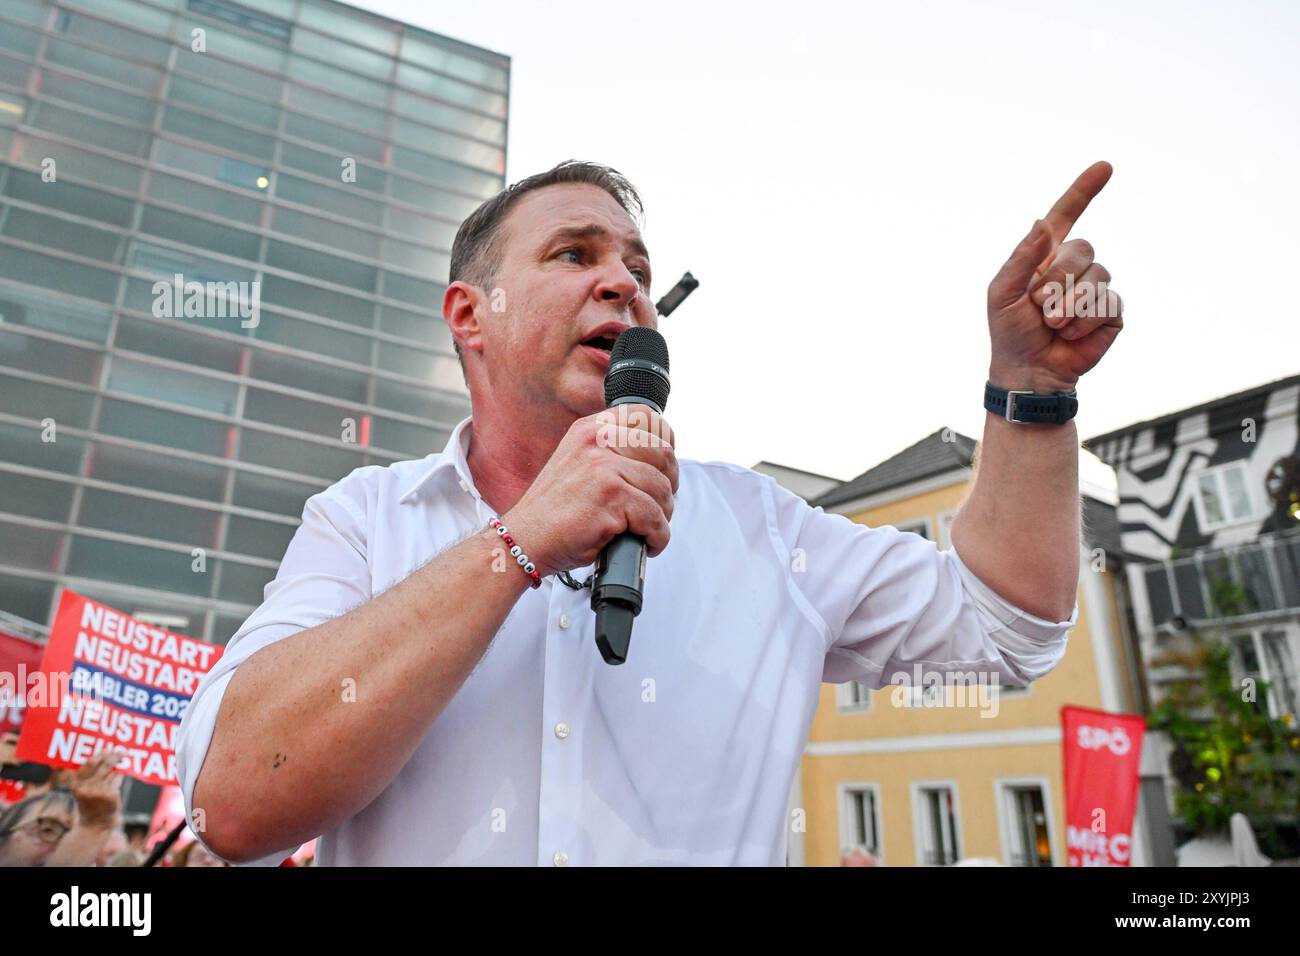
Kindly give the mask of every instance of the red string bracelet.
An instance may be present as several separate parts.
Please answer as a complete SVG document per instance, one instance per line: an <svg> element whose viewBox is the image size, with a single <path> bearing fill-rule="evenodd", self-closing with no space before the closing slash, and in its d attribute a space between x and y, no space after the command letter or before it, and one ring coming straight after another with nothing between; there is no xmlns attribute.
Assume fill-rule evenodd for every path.
<svg viewBox="0 0 1300 956"><path fill-rule="evenodd" d="M531 587L535 589L541 586L541 577L534 564L522 550L508 530L496 517L490 519L489 524L502 539L509 549L511 556L515 558L517 563L531 579Z"/></svg>

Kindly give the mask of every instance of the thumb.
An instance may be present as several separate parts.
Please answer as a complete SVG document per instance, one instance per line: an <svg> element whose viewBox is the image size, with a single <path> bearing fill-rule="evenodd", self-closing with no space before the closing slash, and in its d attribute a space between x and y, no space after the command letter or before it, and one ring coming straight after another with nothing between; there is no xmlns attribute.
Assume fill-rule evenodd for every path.
<svg viewBox="0 0 1300 956"><path fill-rule="evenodd" d="M1052 240L1050 232L1041 220L1035 220L1030 232L1021 241L990 284L989 291L990 305L999 308L1012 304L1025 294L1036 269L1048 256Z"/></svg>

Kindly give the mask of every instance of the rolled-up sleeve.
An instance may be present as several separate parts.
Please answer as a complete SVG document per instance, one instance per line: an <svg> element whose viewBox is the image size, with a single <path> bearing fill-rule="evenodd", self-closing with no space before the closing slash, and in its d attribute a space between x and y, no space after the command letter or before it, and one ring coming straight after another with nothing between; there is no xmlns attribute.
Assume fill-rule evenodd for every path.
<svg viewBox="0 0 1300 956"><path fill-rule="evenodd" d="M194 820L193 790L207 754L225 690L238 667L260 649L340 615L371 599L371 582L366 555L366 523L362 487L357 472L306 501L301 524L291 540L274 579L266 585L263 603L253 612L227 644L224 655L198 685L177 733L177 765L187 819ZM278 865L297 845L258 860L253 865Z"/></svg>
<svg viewBox="0 0 1300 956"><path fill-rule="evenodd" d="M1078 603L1066 621L1046 621L1006 601L972 573L955 550L940 550L925 537L888 526L869 527L813 507L774 483L771 491L778 536L797 558L791 562L791 575L813 621L822 631L827 646L823 679L834 684L856 679L873 688L885 686L898 671L910 673L918 666L930 673L970 672L997 673L1000 683L1022 687L1048 673L1065 655L1068 631L1078 622Z"/></svg>

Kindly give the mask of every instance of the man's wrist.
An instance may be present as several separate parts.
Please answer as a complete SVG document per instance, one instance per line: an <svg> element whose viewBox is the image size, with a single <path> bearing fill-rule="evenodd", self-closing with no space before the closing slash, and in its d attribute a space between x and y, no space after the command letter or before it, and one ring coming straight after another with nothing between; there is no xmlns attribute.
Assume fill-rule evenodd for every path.
<svg viewBox="0 0 1300 956"><path fill-rule="evenodd" d="M1031 391L1039 395L1049 395L1059 392L1069 392L1075 390L1077 382L1066 382L1059 378L1033 369L1017 368L998 366L990 366L987 381L999 389L1022 391Z"/></svg>

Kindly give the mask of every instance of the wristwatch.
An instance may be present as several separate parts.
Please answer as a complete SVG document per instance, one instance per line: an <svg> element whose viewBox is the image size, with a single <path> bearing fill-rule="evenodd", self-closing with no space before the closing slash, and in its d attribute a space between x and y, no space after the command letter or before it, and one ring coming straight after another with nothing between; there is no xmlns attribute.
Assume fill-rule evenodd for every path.
<svg viewBox="0 0 1300 956"><path fill-rule="evenodd" d="M1031 390L1011 390L998 387L986 381L984 407L1010 422L1026 424L1036 423L1053 424L1062 424L1072 419L1077 413L1078 403L1076 390L1046 394L1037 394Z"/></svg>

